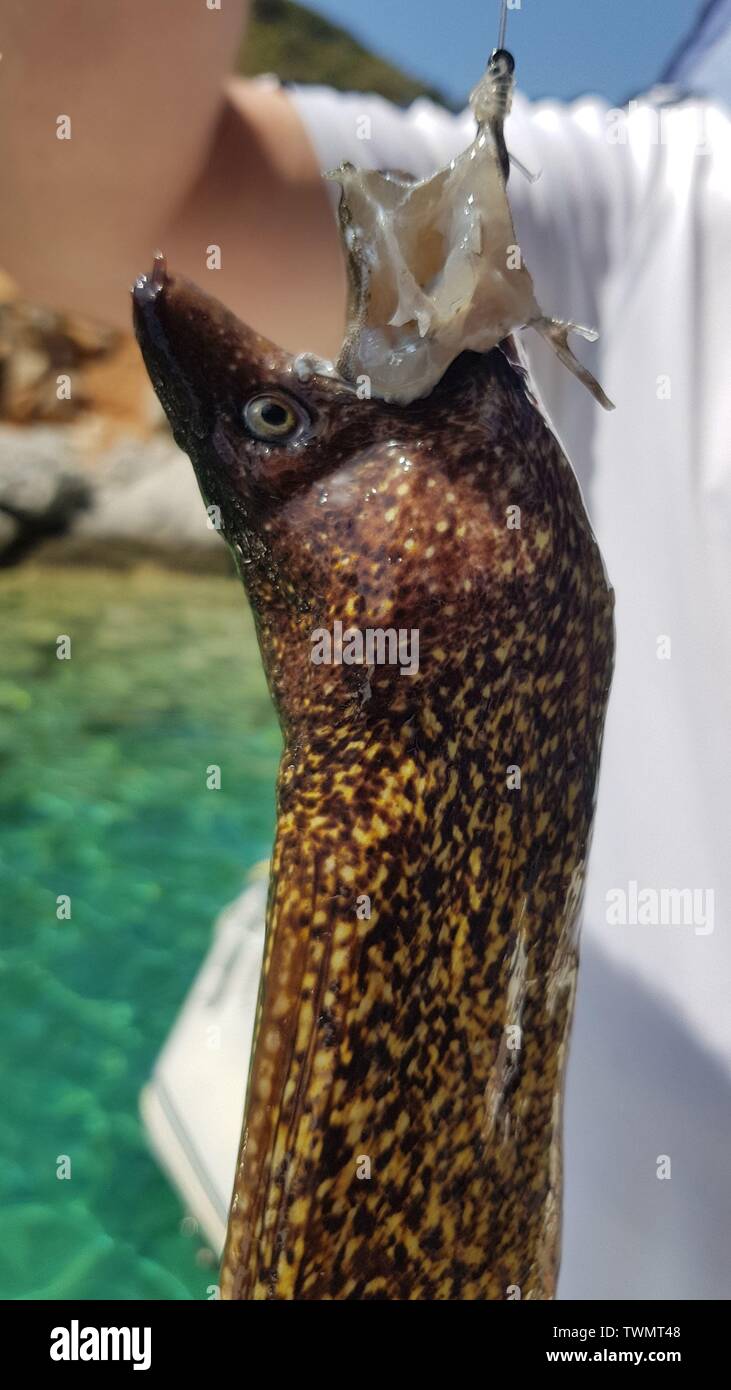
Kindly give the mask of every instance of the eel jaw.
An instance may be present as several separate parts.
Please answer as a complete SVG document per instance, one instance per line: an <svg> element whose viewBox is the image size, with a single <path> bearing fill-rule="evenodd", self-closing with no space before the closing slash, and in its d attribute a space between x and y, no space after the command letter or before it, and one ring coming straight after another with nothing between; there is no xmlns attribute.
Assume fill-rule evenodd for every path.
<svg viewBox="0 0 731 1390"><path fill-rule="evenodd" d="M209 442L217 424L223 420L234 434L239 430L241 406L254 387L292 374L292 357L246 325L216 299L182 277L170 275L164 254L157 252L150 273L139 277L132 288L133 326L151 381L168 417L177 443L189 454L198 472L202 450Z"/></svg>
<svg viewBox="0 0 731 1390"><path fill-rule="evenodd" d="M204 433L203 395L189 366L180 329L185 317L185 302L192 287L186 286L169 275L165 256L159 252L155 254L151 273L140 275L132 288L133 325L136 337L152 384L167 416L177 443L192 456L194 441Z"/></svg>
<svg viewBox="0 0 731 1390"><path fill-rule="evenodd" d="M143 309L155 300L165 287L168 278L166 256L160 251L155 251L153 259L153 268L150 277L144 274L139 276L132 289L133 300L136 307Z"/></svg>

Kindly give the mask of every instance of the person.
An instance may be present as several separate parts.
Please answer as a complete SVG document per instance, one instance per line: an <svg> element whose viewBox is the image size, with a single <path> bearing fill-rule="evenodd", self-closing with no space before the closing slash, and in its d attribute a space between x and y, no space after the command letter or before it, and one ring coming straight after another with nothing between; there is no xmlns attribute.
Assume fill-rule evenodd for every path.
<svg viewBox="0 0 731 1390"><path fill-rule="evenodd" d="M20 0L2 0L2 77L0 93L0 264L35 302L88 315L130 329L129 288L160 245L180 274L206 282L206 248L212 241L222 247L222 270L215 272L215 292L241 317L284 346L331 354L337 347L346 298L337 234L312 143L295 106L277 85L230 78L249 7L248 0L226 0L219 10L206 8L205 0L138 0L102 8L93 0L63 6L47 0L29 7ZM62 116L70 118L70 139L59 124Z"/></svg>
<svg viewBox="0 0 731 1390"><path fill-rule="evenodd" d="M568 1079L563 1297L716 1298L731 1294L723 1220L726 1184L722 1158L731 1137L728 907L731 885L727 848L729 787L728 691L731 686L728 531L731 494L728 313L731 120L722 104L661 90L619 112L592 96L567 105L516 98L505 129L508 148L537 179L532 182L514 168L508 185L519 242L544 311L600 328L600 346L574 345L618 407L606 415L528 329L522 337L539 393L578 473L617 598L617 662L606 732L596 827L585 900L584 949ZM404 113L377 97L229 78L247 4L208 10L197 0L145 0L100 13L93 0L28 7L5 2L3 81L0 85L0 262L35 299L127 324L127 288L160 244L171 266L218 295L246 321L289 350L336 354L344 321L345 279L330 190L319 175L343 161L428 175L469 143L471 114L452 115L423 98ZM207 270L207 247L221 247L221 270ZM61 114L71 119L71 139L56 139Z"/></svg>

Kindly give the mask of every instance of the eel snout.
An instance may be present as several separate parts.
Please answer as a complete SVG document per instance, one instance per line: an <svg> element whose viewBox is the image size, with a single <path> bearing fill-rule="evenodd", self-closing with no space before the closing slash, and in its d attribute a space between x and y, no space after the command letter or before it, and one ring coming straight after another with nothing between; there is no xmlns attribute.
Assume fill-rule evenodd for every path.
<svg viewBox="0 0 731 1390"><path fill-rule="evenodd" d="M217 300L183 278L169 273L164 255L156 253L151 274L139 276L132 290L134 330L154 387L169 418L178 444L189 453L197 455L201 444L220 422L239 417L241 404L252 387L279 378L291 370L291 357L241 322Z"/></svg>
<svg viewBox="0 0 731 1390"><path fill-rule="evenodd" d="M165 254L159 251L154 254L152 271L150 275L141 275L134 284L132 291L133 299L135 304L143 308L149 303L153 302L164 289L167 282L167 264Z"/></svg>
<svg viewBox="0 0 731 1390"><path fill-rule="evenodd" d="M378 437L388 437L394 425L387 408L379 400L363 400L321 360L293 356L241 321L214 297L168 270L164 256L157 253L151 273L139 277L132 290L134 329L153 385L167 415L177 443L191 457L205 501L218 504L223 514L223 534L233 547L236 539L226 520L260 533L268 510L300 487L326 474ZM297 429L277 433L278 421L290 416Z"/></svg>

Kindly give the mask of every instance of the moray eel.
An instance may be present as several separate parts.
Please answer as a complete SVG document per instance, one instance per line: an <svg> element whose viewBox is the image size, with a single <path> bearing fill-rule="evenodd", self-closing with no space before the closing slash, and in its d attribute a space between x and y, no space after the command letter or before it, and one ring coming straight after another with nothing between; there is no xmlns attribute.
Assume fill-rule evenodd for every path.
<svg viewBox="0 0 731 1390"><path fill-rule="evenodd" d="M365 398L333 376L311 372L158 261L133 291L136 331L150 375L181 447L191 456L206 505L216 509L255 616L263 662L283 733L263 972L243 1130L222 1272L222 1297L239 1299L548 1299L555 1293L560 1241L562 1085L577 966L577 929L613 655L613 598L573 472L508 347L460 354L427 397L402 406ZM349 630L418 633L418 670L356 652ZM313 661L313 634L342 623L343 641L331 664Z"/></svg>

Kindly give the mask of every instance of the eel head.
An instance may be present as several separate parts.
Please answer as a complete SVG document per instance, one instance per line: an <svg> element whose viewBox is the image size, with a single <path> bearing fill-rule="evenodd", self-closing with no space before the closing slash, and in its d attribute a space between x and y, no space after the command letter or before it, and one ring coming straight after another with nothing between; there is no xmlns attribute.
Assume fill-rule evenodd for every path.
<svg viewBox="0 0 731 1390"><path fill-rule="evenodd" d="M320 360L291 356L239 321L221 304L181 278L170 276L160 256L150 276L141 277L133 291L135 328L150 376L180 445L193 462L211 524L220 529L233 554L254 610L267 677L285 730L302 724L303 712L328 701L330 723L396 708L404 717L429 698L444 707L445 637L465 664L468 648L479 648L479 663L498 673L513 642L518 620L541 632L557 576L588 529L571 470L527 393L524 375L502 350L461 354L427 398L402 405L369 398ZM402 654L416 631L421 653L374 665L347 635L352 629L406 633ZM316 667L313 633L333 633L341 623L345 654L324 672ZM557 530L556 506L565 507L573 527ZM519 525L526 512L532 525Z"/></svg>

